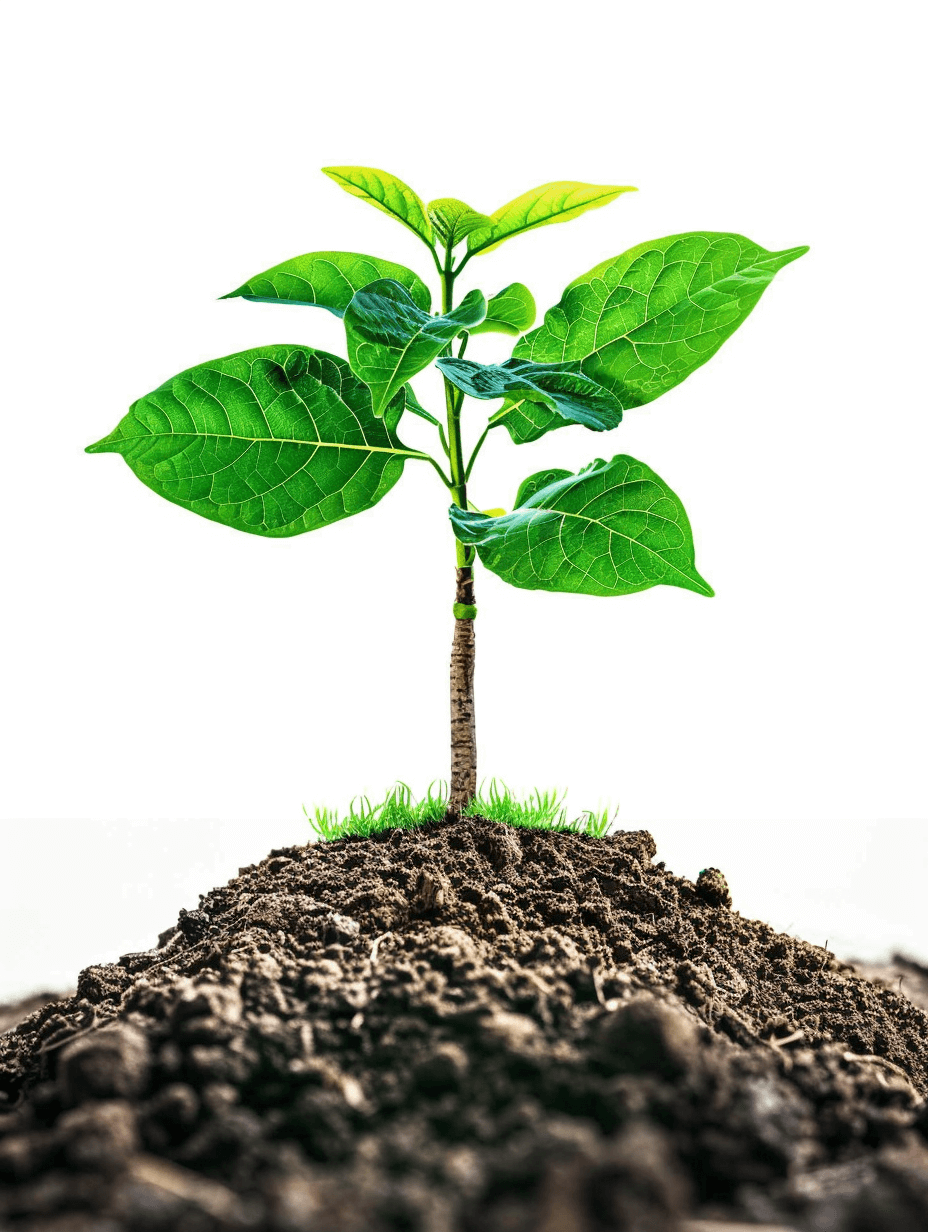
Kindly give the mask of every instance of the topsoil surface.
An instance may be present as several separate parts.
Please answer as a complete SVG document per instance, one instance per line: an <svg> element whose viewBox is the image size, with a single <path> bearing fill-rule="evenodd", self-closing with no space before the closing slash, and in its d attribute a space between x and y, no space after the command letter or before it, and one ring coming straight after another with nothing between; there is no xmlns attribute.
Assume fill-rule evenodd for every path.
<svg viewBox="0 0 928 1232"><path fill-rule="evenodd" d="M149 950L81 971L75 996L46 1003L0 1035L0 1227L6 1232L226 1232L712 1232L735 1223L818 1232L924 1232L928 1227L928 1018L899 987L867 979L827 952L733 911L723 875L710 869L694 885L654 863L655 843L643 830L598 837L509 827L477 819L279 850L207 895Z"/></svg>

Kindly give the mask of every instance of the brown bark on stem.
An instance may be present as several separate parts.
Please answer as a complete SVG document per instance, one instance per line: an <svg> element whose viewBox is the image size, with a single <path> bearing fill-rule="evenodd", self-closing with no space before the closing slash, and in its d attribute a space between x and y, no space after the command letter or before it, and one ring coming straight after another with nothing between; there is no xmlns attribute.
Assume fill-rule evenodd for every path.
<svg viewBox="0 0 928 1232"><path fill-rule="evenodd" d="M477 778L474 695L475 640L473 619L455 618L450 675L451 725L451 779L448 811L449 817L459 817L466 806L470 804L476 794ZM456 603L474 606L474 591L473 570L470 565L456 569Z"/></svg>

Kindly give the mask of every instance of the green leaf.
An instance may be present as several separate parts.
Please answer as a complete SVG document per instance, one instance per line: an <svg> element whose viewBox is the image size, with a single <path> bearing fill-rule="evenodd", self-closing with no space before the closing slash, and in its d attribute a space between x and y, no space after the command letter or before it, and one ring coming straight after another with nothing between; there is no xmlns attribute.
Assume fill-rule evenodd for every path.
<svg viewBox="0 0 928 1232"><path fill-rule="evenodd" d="M524 504L541 489L562 479L571 477L573 473L568 470L556 468L551 468L537 472L523 480L519 487L514 503L514 509Z"/></svg>
<svg viewBox="0 0 928 1232"><path fill-rule="evenodd" d="M428 312L431 306L430 290L415 272L399 264L379 258L348 252L316 252L302 255L277 265L250 279L237 289L220 298L240 297L257 302L284 302L323 307L341 318L355 291L376 280L389 278L403 285L410 293L417 306Z"/></svg>
<svg viewBox="0 0 928 1232"><path fill-rule="evenodd" d="M119 452L142 482L167 499L205 517L246 532L283 538L315 529L372 507L399 479L406 459L426 456L403 445L394 434L406 397L401 392L381 420L372 415L370 392L341 358L302 346L277 345L258 348L205 363L179 374L133 405L112 433L87 449L88 453Z"/></svg>
<svg viewBox="0 0 928 1232"><path fill-rule="evenodd" d="M711 596L713 591L695 569L693 541L688 518L677 496L647 465L620 454L608 462L598 460L577 474L564 476L535 491L509 514L493 518L452 506L450 515L458 540L475 546L484 565L510 584L524 588L609 596L633 593L664 583Z"/></svg>
<svg viewBox="0 0 928 1232"><path fill-rule="evenodd" d="M513 355L538 362L578 362L585 374L615 394L624 409L648 403L676 385L709 359L746 318L777 271L809 250L803 246L772 253L740 235L707 232L675 235L643 244L603 263L570 284L559 303L546 314L542 325L519 341Z"/></svg>
<svg viewBox="0 0 928 1232"><path fill-rule="evenodd" d="M637 190L629 186L594 185L580 182L563 181L544 184L525 193L491 214L492 226L475 230L468 235L468 256L491 251L508 238L539 226L568 221L591 209L598 208L607 204L623 193Z"/></svg>
<svg viewBox="0 0 928 1232"><path fill-rule="evenodd" d="M439 359L438 366L449 381L469 396L482 399L505 398L504 406L489 420L491 426L501 423L506 425L516 443L533 440L554 426L579 423L595 431L611 429L621 421L621 407L613 395L580 372L575 364L536 364L512 358L501 365L485 365L467 360L448 357ZM536 427L536 412L544 425Z"/></svg>
<svg viewBox="0 0 928 1232"><path fill-rule="evenodd" d="M418 307L406 289L392 280L378 280L357 292L346 310L345 321L351 369L372 389L374 414L379 416L390 401L410 378L433 362L458 333L480 322L486 314L486 302L480 291L471 291L456 309L443 316L430 316Z"/></svg>
<svg viewBox="0 0 928 1232"><path fill-rule="evenodd" d="M376 168L344 166L323 168L323 172L331 178L346 191L362 199L396 219L411 230L431 248L433 236L432 229L424 203L408 185L390 173Z"/></svg>
<svg viewBox="0 0 928 1232"><path fill-rule="evenodd" d="M531 327L534 322L536 314L536 307L534 299L528 288L515 281L489 300L486 319L471 331L472 333L497 332L512 335L518 335Z"/></svg>
<svg viewBox="0 0 928 1232"><path fill-rule="evenodd" d="M476 211L465 203L453 198L432 200L427 207L435 236L445 248L453 248L474 230L492 225L492 220L487 216Z"/></svg>

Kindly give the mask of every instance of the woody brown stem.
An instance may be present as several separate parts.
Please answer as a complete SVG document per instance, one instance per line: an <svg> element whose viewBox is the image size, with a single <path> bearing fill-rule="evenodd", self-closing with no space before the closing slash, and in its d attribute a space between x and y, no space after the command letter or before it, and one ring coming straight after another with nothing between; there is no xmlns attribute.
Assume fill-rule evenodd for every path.
<svg viewBox="0 0 928 1232"><path fill-rule="evenodd" d="M451 779L448 815L458 817L476 795L477 779L474 692L475 639L473 618L456 617L452 646L450 680L451 716ZM456 569L456 604L474 606L473 568L468 565Z"/></svg>

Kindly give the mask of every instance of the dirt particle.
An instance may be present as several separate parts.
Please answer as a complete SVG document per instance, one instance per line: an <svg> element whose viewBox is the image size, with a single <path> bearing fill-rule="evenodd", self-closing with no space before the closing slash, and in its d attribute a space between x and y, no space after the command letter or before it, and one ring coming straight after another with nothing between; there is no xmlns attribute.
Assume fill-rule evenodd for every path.
<svg viewBox="0 0 928 1232"><path fill-rule="evenodd" d="M360 935L360 924L356 919L337 912L331 912L324 918L323 929L324 940L328 944L347 944L355 940Z"/></svg>
<svg viewBox="0 0 928 1232"><path fill-rule="evenodd" d="M676 1079L698 1064L698 1034L694 1021L683 1009L652 996L639 994L634 996L600 1019L595 1032L600 1062L611 1072L638 1072L656 1075L669 1080Z"/></svg>
<svg viewBox="0 0 928 1232"><path fill-rule="evenodd" d="M115 1100L90 1103L66 1112L60 1117L55 1127L55 1134L62 1146L64 1157L71 1166L77 1169L105 1172L118 1172L127 1159L138 1150L139 1142L135 1111L126 1100Z"/></svg>
<svg viewBox="0 0 928 1232"><path fill-rule="evenodd" d="M73 1105L88 1099L133 1098L140 1094L147 1079L150 1061L149 1043L144 1033L129 1024L113 1023L74 1040L62 1049L58 1068L58 1081L65 1103Z"/></svg>
<svg viewBox="0 0 928 1232"><path fill-rule="evenodd" d="M421 1091L434 1095L457 1088L467 1072L469 1063L467 1053L461 1046L451 1042L445 1042L437 1045L427 1054L416 1061L413 1066L412 1075L415 1083Z"/></svg>
<svg viewBox="0 0 928 1232"><path fill-rule="evenodd" d="M422 869L417 875L410 900L410 907L413 914L418 915L440 909L445 903L447 886L443 878L428 870Z"/></svg>
<svg viewBox="0 0 928 1232"><path fill-rule="evenodd" d="M712 906L730 908L732 904L732 899L727 882L721 871L716 868L708 868L700 871L697 879L696 890L702 900Z"/></svg>
<svg viewBox="0 0 928 1232"><path fill-rule="evenodd" d="M211 922L208 915L202 910L189 911L181 908L179 914L177 927L187 941L194 944L204 938L209 931Z"/></svg>

